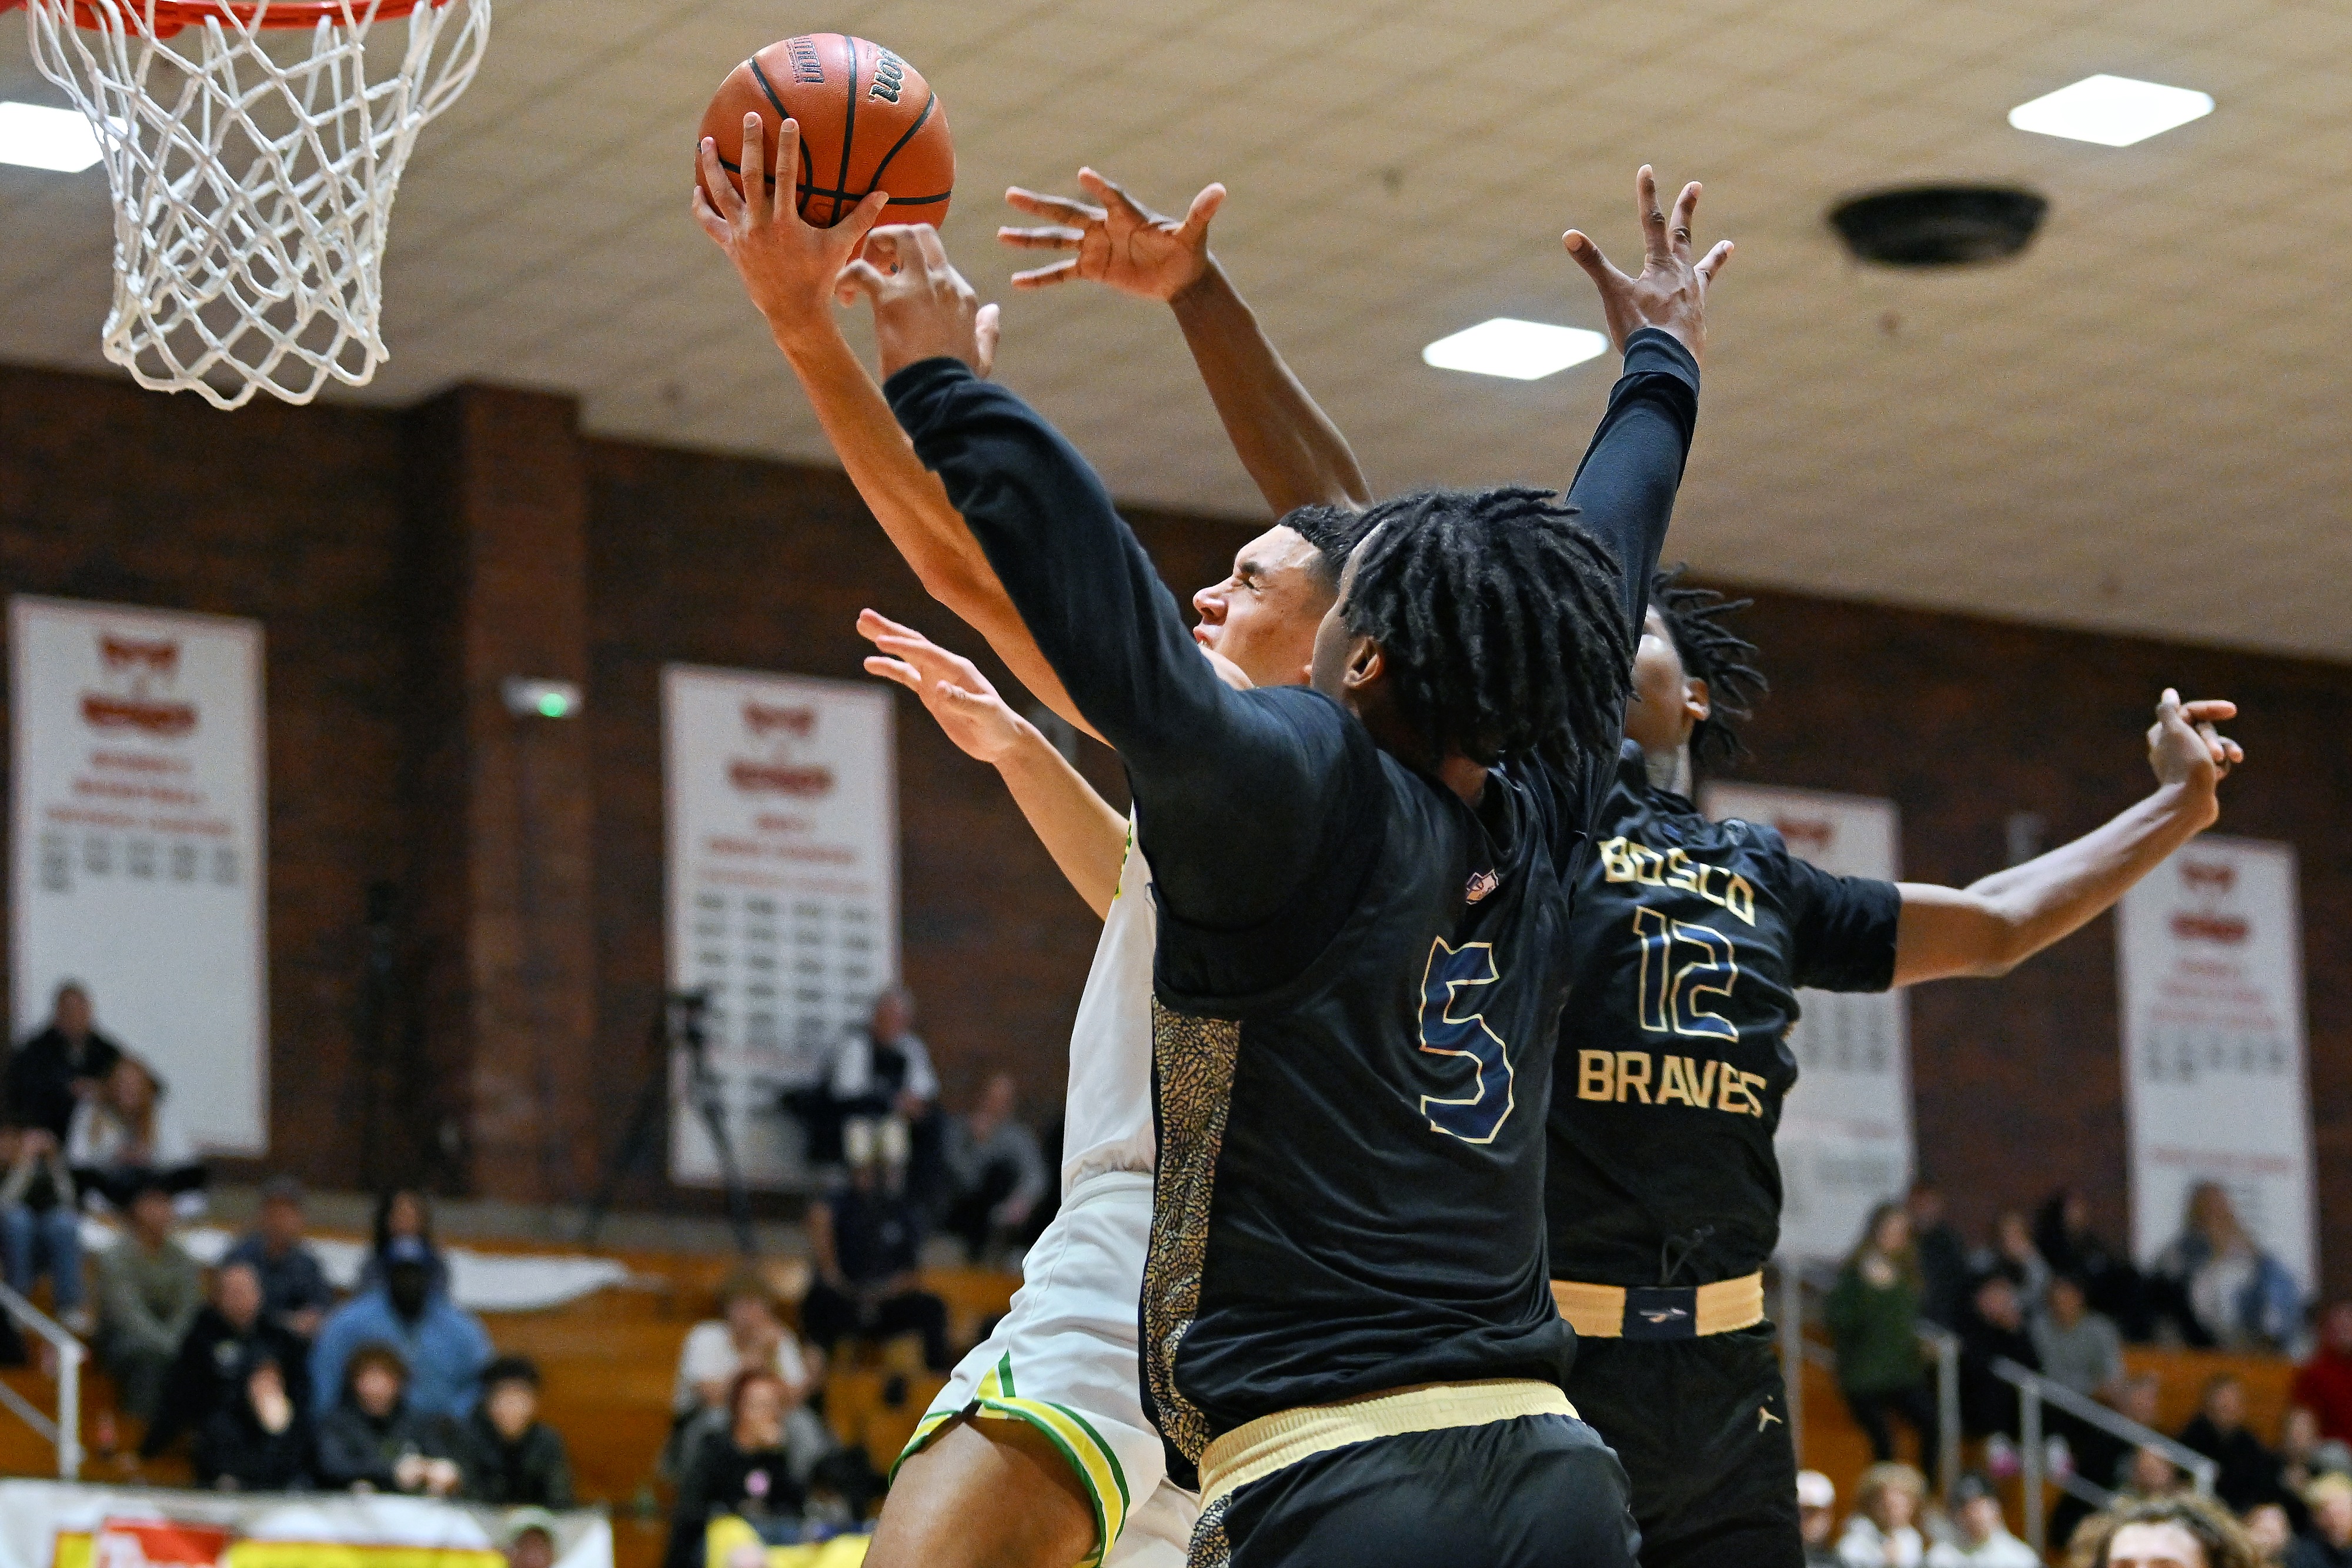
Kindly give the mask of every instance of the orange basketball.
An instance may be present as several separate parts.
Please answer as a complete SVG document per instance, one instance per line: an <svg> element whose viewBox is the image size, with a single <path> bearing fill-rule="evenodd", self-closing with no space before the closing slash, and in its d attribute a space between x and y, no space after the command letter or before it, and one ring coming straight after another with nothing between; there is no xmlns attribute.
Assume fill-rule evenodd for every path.
<svg viewBox="0 0 2352 1568"><path fill-rule="evenodd" d="M762 117L769 185L773 186L780 123L788 117L797 120L801 136L795 204L802 217L815 227L833 227L877 186L891 195L881 223L942 223L953 191L954 154L943 107L919 72L890 51L863 38L820 32L771 44L737 68L720 86L703 120L700 135L715 138L719 156L740 193L744 116L756 110Z"/></svg>

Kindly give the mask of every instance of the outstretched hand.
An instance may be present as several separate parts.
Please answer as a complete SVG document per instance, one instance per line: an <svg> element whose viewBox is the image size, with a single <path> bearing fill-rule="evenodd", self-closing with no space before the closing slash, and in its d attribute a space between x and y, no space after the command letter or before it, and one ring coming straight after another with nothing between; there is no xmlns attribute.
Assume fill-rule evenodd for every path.
<svg viewBox="0 0 2352 1568"><path fill-rule="evenodd" d="M1141 298L1168 302L1202 277L1208 267L1207 228L1227 194L1223 184L1212 183L1195 196L1182 219L1171 218L1144 208L1118 185L1089 168L1081 168L1076 179L1098 204L1010 187L1005 200L1021 212L1045 221L1045 227L1000 227L999 240L1019 248L1075 252L1060 261L1013 274L1012 283L1018 288L1040 288L1072 280L1092 281Z"/></svg>
<svg viewBox="0 0 2352 1568"><path fill-rule="evenodd" d="M872 302L883 376L929 358L955 357L983 378L991 372L999 334L1000 312L996 304L980 304L975 292L950 264L937 229L929 225L888 225L871 231L864 257L851 262L840 273L837 293L845 304L863 295Z"/></svg>
<svg viewBox="0 0 2352 1568"><path fill-rule="evenodd" d="M1035 728L1013 711L971 661L939 647L918 632L868 609L860 613L856 630L881 652L863 661L866 673L896 682L915 693L951 740L968 755L993 766L1011 755Z"/></svg>
<svg viewBox="0 0 2352 1568"><path fill-rule="evenodd" d="M2219 733L2217 724L2236 716L2235 703L2220 699L2183 702L2176 689L2167 688L2156 707L2156 719L2147 734L2150 765L2160 785L2183 785L2210 799L2220 780L2245 759L2242 748L2236 741Z"/></svg>
<svg viewBox="0 0 2352 1568"><path fill-rule="evenodd" d="M1639 275L1629 277L1610 263L1594 242L1580 230L1570 229L1562 236L1566 248L1591 279L1601 296L1609 335L1621 354L1631 333L1649 326L1663 329L1681 341L1696 359L1704 360L1705 314L1708 289L1734 253L1732 241L1719 241L1696 265L1692 260L1692 222L1702 188L1696 181L1685 187L1675 205L1671 224L1660 207L1654 169L1645 164L1637 172L1637 209L1645 236L1644 262Z"/></svg>
<svg viewBox="0 0 2352 1568"><path fill-rule="evenodd" d="M703 178L694 187L691 208L698 223L736 266L748 294L782 341L805 330L830 329L829 307L843 268L878 222L890 198L885 191L873 191L834 227L814 228L799 215L788 177L780 201L776 183L768 178L761 116L747 112L740 152L741 192L730 181L715 138L703 138L698 153ZM777 166L789 171L799 168L798 125L786 118L780 131Z"/></svg>

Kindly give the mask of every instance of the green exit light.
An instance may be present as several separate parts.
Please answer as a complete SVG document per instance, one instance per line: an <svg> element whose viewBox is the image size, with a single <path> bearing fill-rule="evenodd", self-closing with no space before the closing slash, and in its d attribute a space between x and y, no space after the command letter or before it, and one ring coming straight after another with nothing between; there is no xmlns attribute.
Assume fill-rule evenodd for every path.
<svg viewBox="0 0 2352 1568"><path fill-rule="evenodd" d="M570 710L570 702L562 694L549 693L541 696L538 705L538 711L544 716L551 718L564 717Z"/></svg>

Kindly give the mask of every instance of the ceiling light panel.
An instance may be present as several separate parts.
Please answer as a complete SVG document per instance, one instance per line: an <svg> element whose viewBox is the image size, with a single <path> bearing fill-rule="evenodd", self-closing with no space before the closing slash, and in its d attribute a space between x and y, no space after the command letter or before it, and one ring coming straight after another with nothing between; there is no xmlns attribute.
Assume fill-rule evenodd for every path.
<svg viewBox="0 0 2352 1568"><path fill-rule="evenodd" d="M1495 318L1433 342L1423 350L1423 361L1433 367L1523 381L1538 380L1600 356L1610 345L1605 335L1587 329L1507 318Z"/></svg>
<svg viewBox="0 0 2352 1568"><path fill-rule="evenodd" d="M2114 147L2126 147L2211 113L2215 101L2204 92L2100 73L2012 109L2008 121L2015 129Z"/></svg>
<svg viewBox="0 0 2352 1568"><path fill-rule="evenodd" d="M87 119L79 111L16 101L0 101L0 162L68 173L82 172L99 162L102 153Z"/></svg>

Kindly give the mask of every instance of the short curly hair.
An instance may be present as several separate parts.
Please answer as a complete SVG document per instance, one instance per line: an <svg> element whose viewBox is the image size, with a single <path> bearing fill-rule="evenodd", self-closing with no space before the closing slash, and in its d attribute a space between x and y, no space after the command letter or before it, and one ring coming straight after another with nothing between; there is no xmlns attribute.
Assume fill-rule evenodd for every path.
<svg viewBox="0 0 2352 1568"><path fill-rule="evenodd" d="M2116 1532L2129 1525L2172 1525L2184 1531L2199 1542L2204 1556L2203 1568L2262 1568L2259 1552L2241 1525L2225 1509L2209 1498L2186 1493L2130 1500L2084 1520L2069 1544L2066 1558L2069 1568L2109 1568L2111 1542Z"/></svg>

